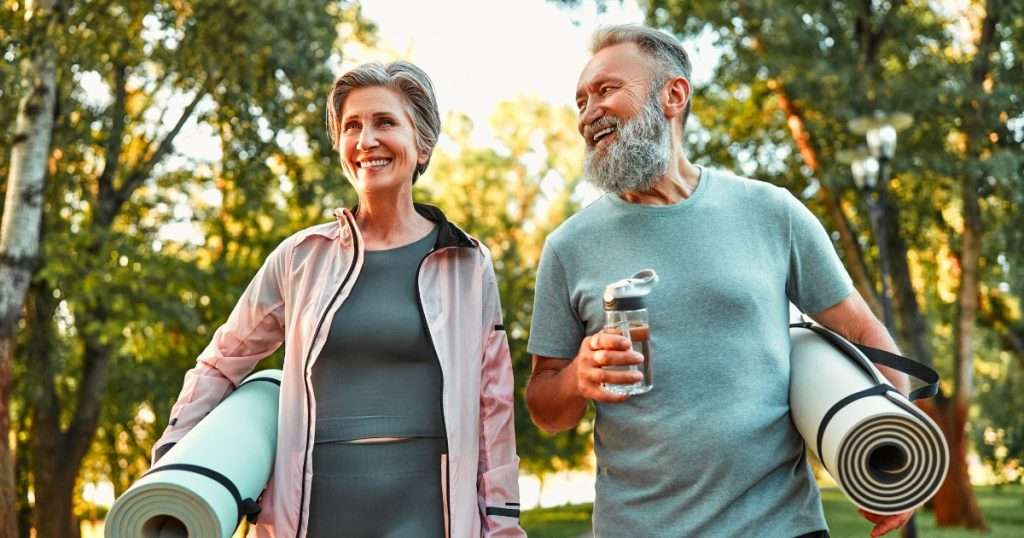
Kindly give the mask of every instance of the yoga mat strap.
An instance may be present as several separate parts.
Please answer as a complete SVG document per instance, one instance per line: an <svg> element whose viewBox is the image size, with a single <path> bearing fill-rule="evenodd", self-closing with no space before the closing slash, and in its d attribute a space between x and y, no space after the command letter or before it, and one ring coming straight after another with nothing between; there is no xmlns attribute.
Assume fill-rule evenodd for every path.
<svg viewBox="0 0 1024 538"><path fill-rule="evenodd" d="M906 399L913 400L932 397L938 393L939 381L939 375L935 370L917 361L879 349L852 342L835 332L807 321L789 324L791 328L805 328L815 332L840 349L844 350L855 361L860 358L850 353L849 347L853 346L863 354L871 362L883 365L906 374L920 381L922 385L910 392Z"/></svg>
<svg viewBox="0 0 1024 538"><path fill-rule="evenodd" d="M914 400L935 396L938 392L939 376L936 371L914 360L879 349L854 343L872 362L884 365L914 377L923 382L924 385L910 392L907 399Z"/></svg>
<svg viewBox="0 0 1024 538"><path fill-rule="evenodd" d="M277 379L269 377L253 377L246 380L239 384L238 388L245 385L245 384L257 382L269 382L278 386L281 386L281 381Z"/></svg>
<svg viewBox="0 0 1024 538"><path fill-rule="evenodd" d="M249 522L254 523L261 510L257 501L250 498L242 499L241 495L237 487L229 478L218 472L208 468L192 464L178 463L173 463L151 469L142 476L146 476L160 471L169 470L178 470L191 472L202 475L215 481L222 485L232 496L236 503L238 511L238 516L237 521L240 522L244 516Z"/></svg>
<svg viewBox="0 0 1024 538"><path fill-rule="evenodd" d="M846 406L855 401L869 396L882 395L889 391L898 392L895 388L890 385L882 383L864 390L853 393L835 403L825 414L821 420L818 430L816 442L817 454L822 454L822 443L825 431L830 421L836 413ZM823 459L821 459L822 466L827 468Z"/></svg>

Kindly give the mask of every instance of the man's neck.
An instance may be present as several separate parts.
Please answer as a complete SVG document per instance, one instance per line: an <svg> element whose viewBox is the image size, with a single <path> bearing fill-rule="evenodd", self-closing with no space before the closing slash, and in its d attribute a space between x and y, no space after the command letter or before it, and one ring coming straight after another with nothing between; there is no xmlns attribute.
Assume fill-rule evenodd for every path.
<svg viewBox="0 0 1024 538"><path fill-rule="evenodd" d="M629 203L645 205L672 205L690 197L696 189L701 177L702 169L689 162L683 154L678 153L667 173L662 176L648 191L626 191L618 196Z"/></svg>

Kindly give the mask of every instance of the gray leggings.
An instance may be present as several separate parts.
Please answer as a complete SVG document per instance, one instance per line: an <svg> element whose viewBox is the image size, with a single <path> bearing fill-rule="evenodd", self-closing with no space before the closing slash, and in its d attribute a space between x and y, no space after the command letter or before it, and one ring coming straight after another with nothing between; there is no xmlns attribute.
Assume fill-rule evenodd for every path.
<svg viewBox="0 0 1024 538"><path fill-rule="evenodd" d="M444 531L440 464L443 442L441 438L411 438L400 441L383 443L354 443L328 442L314 444L313 463L314 474L310 499L309 538L340 537L394 538L415 537L443 537Z"/></svg>

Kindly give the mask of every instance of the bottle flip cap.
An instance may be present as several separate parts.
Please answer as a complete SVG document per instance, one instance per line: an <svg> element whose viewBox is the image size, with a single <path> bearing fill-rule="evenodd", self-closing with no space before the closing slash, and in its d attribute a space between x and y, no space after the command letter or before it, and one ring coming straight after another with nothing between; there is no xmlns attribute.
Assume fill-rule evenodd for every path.
<svg viewBox="0 0 1024 538"><path fill-rule="evenodd" d="M603 297L605 310L636 310L644 308L644 299L658 282L658 277L654 269L647 269L636 272L632 277L615 282L606 286Z"/></svg>

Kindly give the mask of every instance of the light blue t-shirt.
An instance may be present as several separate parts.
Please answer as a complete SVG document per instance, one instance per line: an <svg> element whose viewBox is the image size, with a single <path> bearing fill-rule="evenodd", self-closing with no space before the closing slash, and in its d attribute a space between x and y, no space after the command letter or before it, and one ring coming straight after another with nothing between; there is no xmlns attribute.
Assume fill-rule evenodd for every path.
<svg viewBox="0 0 1024 538"><path fill-rule="evenodd" d="M597 404L595 435L597 474L594 529L597 536L727 537L732 536L791 537L826 528L821 504L801 439L789 416L789 302L812 314L841 302L854 288L819 220L786 190L765 183L702 168L702 176L692 196L672 206L636 205L607 194L565 222L547 238L538 271L529 352L546 357L573 358L585 336L599 331L603 324L602 295L604 286L648 267L656 270L661 280L647 300L652 334L653 390L621 404Z"/></svg>

